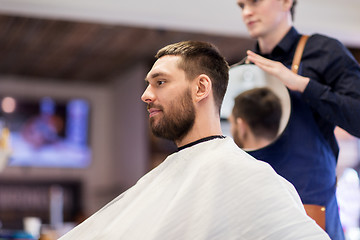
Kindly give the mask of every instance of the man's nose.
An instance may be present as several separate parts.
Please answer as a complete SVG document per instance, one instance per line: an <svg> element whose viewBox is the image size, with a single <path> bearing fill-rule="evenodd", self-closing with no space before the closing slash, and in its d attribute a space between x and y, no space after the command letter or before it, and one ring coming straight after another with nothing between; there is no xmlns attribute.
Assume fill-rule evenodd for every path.
<svg viewBox="0 0 360 240"><path fill-rule="evenodd" d="M154 95L151 90L151 86L149 84L143 93L141 97L141 100L146 103L152 102L154 99Z"/></svg>
<svg viewBox="0 0 360 240"><path fill-rule="evenodd" d="M245 17L246 17L253 14L253 8L248 4L244 4L244 6L242 10L242 16Z"/></svg>

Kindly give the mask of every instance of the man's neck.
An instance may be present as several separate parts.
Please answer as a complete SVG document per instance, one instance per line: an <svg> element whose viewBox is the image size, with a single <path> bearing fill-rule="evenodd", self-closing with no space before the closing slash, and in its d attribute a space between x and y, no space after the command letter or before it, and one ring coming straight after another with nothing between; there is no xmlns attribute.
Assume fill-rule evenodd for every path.
<svg viewBox="0 0 360 240"><path fill-rule="evenodd" d="M273 141L270 141L264 138L254 138L247 140L245 145L244 143L243 149L247 151L251 151L259 149L264 147L270 144Z"/></svg>
<svg viewBox="0 0 360 240"><path fill-rule="evenodd" d="M196 140L196 141L189 143L180 147L178 147L178 151L180 151L187 148L191 147L200 143L206 142L211 140L218 139L223 139L226 137L223 135L212 135L210 136Z"/></svg>
<svg viewBox="0 0 360 240"><path fill-rule="evenodd" d="M198 118L196 119L193 127L186 136L179 140L176 140L175 143L178 147L180 147L190 143L206 137L218 135L222 135L221 125L220 122L220 118L218 117L207 117L207 119L200 119L200 117L196 117Z"/></svg>
<svg viewBox="0 0 360 240"><path fill-rule="evenodd" d="M288 33L292 26L293 25L288 22L284 23L275 30L268 34L258 38L258 42L260 51L263 54L270 54L273 50L285 36Z"/></svg>

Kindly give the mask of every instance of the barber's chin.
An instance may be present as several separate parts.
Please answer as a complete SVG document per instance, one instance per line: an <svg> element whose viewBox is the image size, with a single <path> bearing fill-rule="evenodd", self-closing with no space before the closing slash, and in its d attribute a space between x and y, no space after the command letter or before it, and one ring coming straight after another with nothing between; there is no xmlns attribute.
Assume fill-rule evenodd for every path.
<svg viewBox="0 0 360 240"><path fill-rule="evenodd" d="M249 31L249 34L251 38L255 39L259 38L260 34L258 32L254 31Z"/></svg>
<svg viewBox="0 0 360 240"><path fill-rule="evenodd" d="M253 27L249 28L248 26L248 32L251 38L257 39L258 38L261 36L261 33L257 27Z"/></svg>

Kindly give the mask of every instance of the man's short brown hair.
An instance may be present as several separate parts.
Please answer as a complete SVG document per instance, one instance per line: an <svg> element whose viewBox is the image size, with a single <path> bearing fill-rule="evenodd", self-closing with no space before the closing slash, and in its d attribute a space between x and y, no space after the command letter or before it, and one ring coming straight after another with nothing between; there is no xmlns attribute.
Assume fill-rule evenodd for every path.
<svg viewBox="0 0 360 240"><path fill-rule="evenodd" d="M206 74L210 78L212 82L214 98L216 106L218 107L220 112L221 105L227 88L229 75L229 65L216 47L210 43L198 41L183 41L166 46L158 51L155 57L160 58L166 55L173 55L180 56L179 68L185 71L186 77L191 80L202 74Z"/></svg>
<svg viewBox="0 0 360 240"><path fill-rule="evenodd" d="M273 91L265 87L260 88L255 88L244 92L240 94L235 98L235 102L234 107L232 113L235 119L240 117L248 124L251 130L256 137L263 137L267 139L272 140L277 136L279 129L282 113L281 101L277 95Z"/></svg>

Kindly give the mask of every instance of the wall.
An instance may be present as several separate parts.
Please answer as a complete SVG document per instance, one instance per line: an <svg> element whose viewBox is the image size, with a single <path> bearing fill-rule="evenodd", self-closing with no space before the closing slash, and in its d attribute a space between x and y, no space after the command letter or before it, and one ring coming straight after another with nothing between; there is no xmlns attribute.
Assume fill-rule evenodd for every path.
<svg viewBox="0 0 360 240"><path fill-rule="evenodd" d="M83 186L82 196L84 200L84 208L86 216L93 213L118 194L130 186L146 172L147 150L146 126L144 116L145 105L141 105L139 95L142 90L144 76L141 76L144 71L138 68L123 77L115 80L113 84L103 86L84 84L76 84L68 85L62 84L60 80L54 81L49 79L48 81L16 77L0 76L0 94L6 94L14 96L21 96L34 97L47 95L55 98L64 99L75 97L81 97L90 100L91 108L90 140L93 153L92 163L87 169L52 168L18 167L7 167L0 174L0 181L13 180L34 181L32 180L47 181L78 180L82 182ZM137 69L141 73L136 73Z"/></svg>
<svg viewBox="0 0 360 240"><path fill-rule="evenodd" d="M147 70L145 66L141 63L126 72L122 74L121 78L115 79L114 86L115 94L113 99L115 119L114 127L116 140L115 145L116 160L114 164L115 168L113 174L119 187L124 190L135 184L138 179L146 173L149 168L149 161L144 161L144 159L149 159L148 146L149 139L148 136L148 117L146 109L146 104L142 102L140 98L145 88L145 77Z"/></svg>

